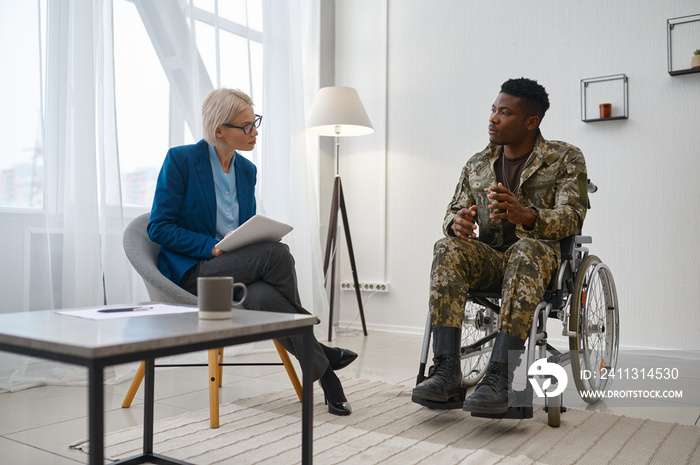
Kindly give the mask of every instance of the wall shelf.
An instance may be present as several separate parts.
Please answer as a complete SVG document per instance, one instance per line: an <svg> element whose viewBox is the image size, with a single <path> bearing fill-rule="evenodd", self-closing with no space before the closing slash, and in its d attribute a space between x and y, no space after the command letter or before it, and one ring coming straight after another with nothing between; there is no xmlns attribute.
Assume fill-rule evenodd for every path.
<svg viewBox="0 0 700 465"><path fill-rule="evenodd" d="M675 76L687 74L700 73L700 67L690 68L690 61L695 50L700 49L700 14L696 14L675 18L671 18L667 20L667 41L668 71L671 76ZM674 66L674 56L676 61Z"/></svg>
<svg viewBox="0 0 700 465"><path fill-rule="evenodd" d="M581 120L584 122L597 122L612 121L628 119L629 113L628 90L628 77L624 74L618 74L616 75L605 76L583 79L581 81ZM604 118L600 117L599 104L609 102L612 106L611 116Z"/></svg>

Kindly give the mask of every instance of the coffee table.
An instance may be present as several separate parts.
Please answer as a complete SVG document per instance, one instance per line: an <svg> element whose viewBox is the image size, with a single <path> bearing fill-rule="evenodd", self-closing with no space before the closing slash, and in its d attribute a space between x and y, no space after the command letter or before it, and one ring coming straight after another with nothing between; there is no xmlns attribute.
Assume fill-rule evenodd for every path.
<svg viewBox="0 0 700 465"><path fill-rule="evenodd" d="M294 335L303 335L302 367L311 365L312 326L318 322L316 316L234 309L232 320L207 321L198 319L198 312L149 316L128 317L108 320L94 320L59 314L54 310L0 314L0 350L88 367L89 401L89 465L104 465L104 416L103 369L107 366L130 362L146 360L144 395L143 453L114 463L131 464L148 462L162 464L186 464L181 461L157 454L153 452L154 358ZM310 370L304 370L302 378L302 464L312 464L312 440L313 392Z"/></svg>

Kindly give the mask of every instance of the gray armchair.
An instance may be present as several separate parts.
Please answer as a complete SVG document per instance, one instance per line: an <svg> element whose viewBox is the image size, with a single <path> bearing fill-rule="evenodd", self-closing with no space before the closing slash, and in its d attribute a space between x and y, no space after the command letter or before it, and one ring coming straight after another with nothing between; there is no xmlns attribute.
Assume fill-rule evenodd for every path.
<svg viewBox="0 0 700 465"><path fill-rule="evenodd" d="M198 300L196 296L186 291L161 274L157 266L157 259L160 246L149 239L147 230L150 214L145 213L132 220L125 230L123 237L123 244L126 255L131 264L144 281L150 300L154 302L182 305L198 305ZM222 366L247 364L223 363L223 348L209 350L208 359L209 372L210 410L210 428L219 428L219 394L218 389L222 383ZM273 340L275 346L300 401L302 394L301 384L287 352L277 341ZM145 374L145 362L142 362L122 403L122 408L129 408Z"/></svg>
<svg viewBox="0 0 700 465"><path fill-rule="evenodd" d="M146 213L137 217L126 227L123 237L123 246L128 259L134 268L144 281L150 300L156 302L183 305L197 305L198 301L196 296L186 291L161 274L157 265L157 257L161 245L152 242L148 236L147 230L150 214Z"/></svg>

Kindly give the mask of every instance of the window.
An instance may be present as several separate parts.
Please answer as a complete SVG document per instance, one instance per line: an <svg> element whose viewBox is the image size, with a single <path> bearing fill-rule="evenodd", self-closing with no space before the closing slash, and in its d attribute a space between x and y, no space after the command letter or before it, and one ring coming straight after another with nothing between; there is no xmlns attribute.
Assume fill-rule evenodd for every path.
<svg viewBox="0 0 700 465"><path fill-rule="evenodd" d="M126 205L151 206L158 172L168 148L169 134L169 86L167 78L153 47L143 23L134 4L129 0L114 1L114 33L115 85L118 143L122 188L122 203Z"/></svg>
<svg viewBox="0 0 700 465"><path fill-rule="evenodd" d="M115 86L118 147L123 205L151 207L157 175L170 145L196 142L200 136L191 134L171 89L171 84L152 43L146 26L133 0L113 0ZM0 47L0 60L4 65L3 84L0 88L0 138L4 143L0 155L0 207L45 208L46 174L43 142L45 138L46 40L46 0L15 2L2 2L0 13L0 43L13 45ZM214 86L238 88L251 95L258 108L262 108L262 0L181 0L179 4L188 22L193 12L195 37L197 49Z"/></svg>
<svg viewBox="0 0 700 465"><path fill-rule="evenodd" d="M43 102L43 72L45 65L42 40L45 36L45 1L35 2L3 2L0 8L0 45L0 63L3 63L2 82L0 89L0 135L4 147L0 151L0 207L19 207L41 209L44 205Z"/></svg>
<svg viewBox="0 0 700 465"><path fill-rule="evenodd" d="M114 25L117 125L123 201L125 205L151 207L157 176L166 153L171 145L197 142L199 137L192 134L171 94L170 84L135 5L130 0L116 0L114 4ZM262 107L262 0L195 0L191 5L188 1L180 2L187 19L192 11L194 15L194 28L197 48L214 87L236 87L251 95L258 107ZM218 8L219 18L214 14Z"/></svg>

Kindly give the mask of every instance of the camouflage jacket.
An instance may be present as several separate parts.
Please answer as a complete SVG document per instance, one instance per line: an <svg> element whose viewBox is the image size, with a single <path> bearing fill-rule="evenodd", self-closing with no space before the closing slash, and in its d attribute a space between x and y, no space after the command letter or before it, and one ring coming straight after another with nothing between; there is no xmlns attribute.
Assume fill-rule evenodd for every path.
<svg viewBox="0 0 700 465"><path fill-rule="evenodd" d="M587 179L585 160L581 151L574 146L564 142L545 140L540 133L533 150L522 171L517 197L521 204L532 209L538 217L532 229L525 228L522 224L516 226L516 235L521 238L534 238L550 243L559 256L559 240L580 233L588 206ZM488 188L496 184L495 163L503 151L502 146L490 144L484 150L470 158L462 170L461 177L452 200L448 206L442 229L446 235L454 236L451 225L458 211L476 204L477 208L476 222L479 226L479 240L493 247L498 247L503 244L503 233L501 220L490 219Z"/></svg>

